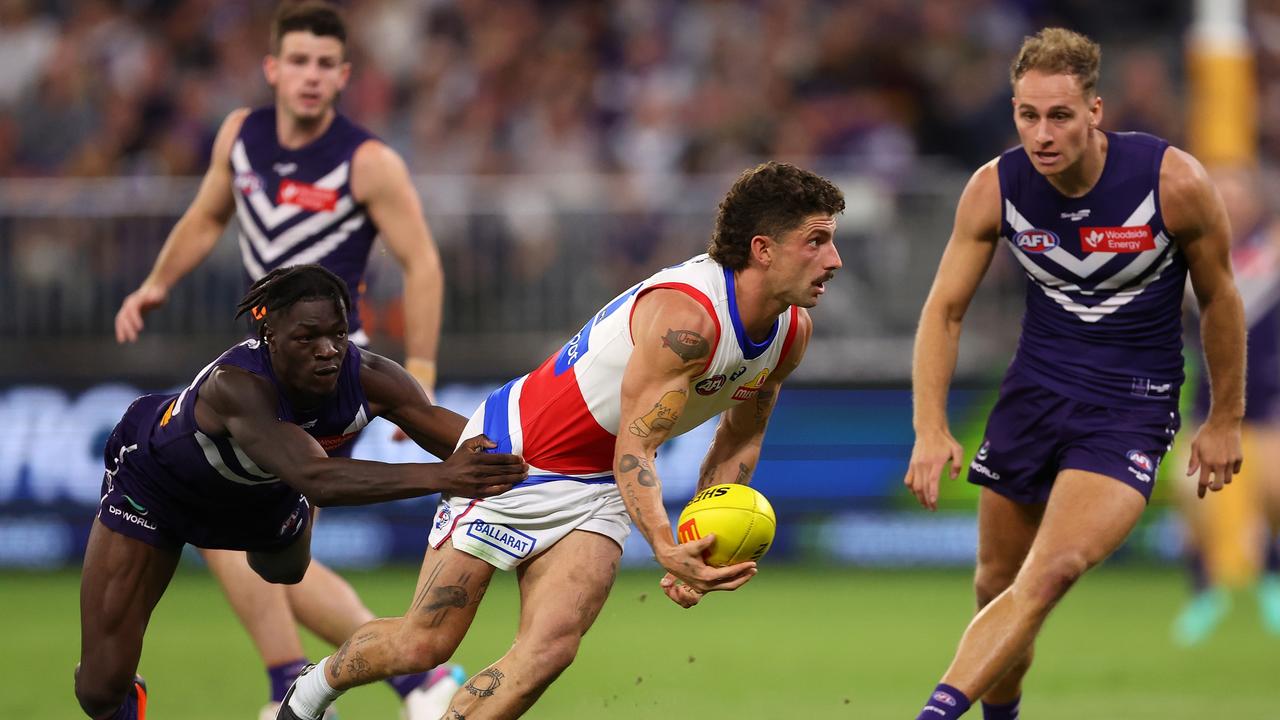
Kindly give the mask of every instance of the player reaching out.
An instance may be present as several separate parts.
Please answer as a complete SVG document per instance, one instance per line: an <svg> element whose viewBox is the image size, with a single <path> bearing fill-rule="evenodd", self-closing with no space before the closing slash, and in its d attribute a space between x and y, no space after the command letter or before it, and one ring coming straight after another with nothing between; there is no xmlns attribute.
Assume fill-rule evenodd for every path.
<svg viewBox="0 0 1280 720"><path fill-rule="evenodd" d="M147 395L132 403L107 441L101 501L86 550L81 587L81 657L76 671L75 694L86 715L97 720L133 720L145 714L145 687L134 681L146 625L176 568L184 544L247 551L249 565L265 582L289 584L302 580L310 562L311 512L312 506L363 504L443 492L489 495L502 492L526 477L527 466L515 455L486 453L495 445L479 435L458 445L465 418L430 403L418 384L397 363L358 348L348 341L346 315L350 300L342 280L316 264L274 270L252 287L238 310L261 320L259 336L234 346L199 372L188 387L175 395ZM388 464L347 459L341 455L370 420L381 415L399 424L425 449L448 460L432 464Z"/></svg>
<svg viewBox="0 0 1280 720"><path fill-rule="evenodd" d="M336 101L352 70L346 56L346 26L333 4L312 0L281 3L271 29L271 52L264 60L264 73L276 96L273 106L237 110L226 117L215 141L211 162L195 199L169 235L148 277L123 302L115 320L118 341L135 341L144 326L144 316L164 302L171 288L209 255L233 214L238 218L240 255L250 283L273 269L314 261L343 277L354 299L349 318L351 340L362 347L368 343L357 307L372 243L379 236L404 270L406 368L430 396L434 389L443 282L439 258L405 165L395 152L335 110ZM265 583L246 564L244 553L205 549L202 553L267 666L272 700L260 714L267 718L306 662L294 619L335 645L373 616L345 580L317 561L301 584L286 588ZM442 708L427 694L438 680L444 683L435 693L451 693L450 667L433 674L392 679L389 684L403 697L410 720L435 720Z"/></svg>

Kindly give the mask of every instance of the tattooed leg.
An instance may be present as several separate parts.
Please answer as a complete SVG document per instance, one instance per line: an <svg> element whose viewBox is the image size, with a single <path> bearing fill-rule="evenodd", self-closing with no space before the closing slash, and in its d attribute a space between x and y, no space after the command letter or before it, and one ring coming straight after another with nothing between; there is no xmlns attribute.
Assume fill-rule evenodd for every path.
<svg viewBox="0 0 1280 720"><path fill-rule="evenodd" d="M600 612L616 574L621 550L612 540L592 532L574 531L547 551L519 567L521 618L515 643L503 657L471 678L454 696L447 719L484 720L517 718L529 709L546 689L574 659L581 640Z"/></svg>
<svg viewBox="0 0 1280 720"><path fill-rule="evenodd" d="M428 549L411 605L403 617L378 619L365 624L325 663L326 679L333 689L342 690L393 676L425 671L448 659L462 640L473 619L495 569L487 563L447 545L440 549Z"/></svg>

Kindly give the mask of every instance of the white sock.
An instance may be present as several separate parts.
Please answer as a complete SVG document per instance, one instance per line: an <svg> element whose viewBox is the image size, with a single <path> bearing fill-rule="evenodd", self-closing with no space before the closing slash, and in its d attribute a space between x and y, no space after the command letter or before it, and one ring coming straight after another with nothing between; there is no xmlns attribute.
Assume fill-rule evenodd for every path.
<svg viewBox="0 0 1280 720"><path fill-rule="evenodd" d="M304 718L319 720L325 711L344 691L332 689L327 681L325 669L330 657L325 657L309 672L299 677L296 682L294 691L288 706L297 714Z"/></svg>

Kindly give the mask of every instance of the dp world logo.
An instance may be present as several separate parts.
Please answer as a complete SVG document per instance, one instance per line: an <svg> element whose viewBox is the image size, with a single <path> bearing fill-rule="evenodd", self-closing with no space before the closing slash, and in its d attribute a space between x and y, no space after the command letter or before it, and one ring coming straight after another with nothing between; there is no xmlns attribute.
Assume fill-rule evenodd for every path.
<svg viewBox="0 0 1280 720"><path fill-rule="evenodd" d="M1014 245L1025 252L1034 253L1043 253L1059 246L1059 238L1053 231L1033 228L1019 232L1014 237Z"/></svg>

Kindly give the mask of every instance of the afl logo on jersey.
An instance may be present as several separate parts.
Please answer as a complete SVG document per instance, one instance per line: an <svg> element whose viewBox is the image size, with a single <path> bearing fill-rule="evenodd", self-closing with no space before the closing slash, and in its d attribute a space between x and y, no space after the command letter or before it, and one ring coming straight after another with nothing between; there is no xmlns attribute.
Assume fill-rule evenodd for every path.
<svg viewBox="0 0 1280 720"><path fill-rule="evenodd" d="M1034 228L1017 233L1014 238L1014 245L1025 252L1034 253L1042 253L1059 246L1059 238L1054 232L1047 230Z"/></svg>
<svg viewBox="0 0 1280 720"><path fill-rule="evenodd" d="M234 182L235 186L240 192L246 195L250 195L256 192L262 191L264 187L264 182L261 176L257 173L251 170L247 170L236 174Z"/></svg>
<svg viewBox="0 0 1280 720"><path fill-rule="evenodd" d="M718 374L714 376L703 380L694 385L698 394L706 396L712 395L719 391L726 384L726 377L722 374Z"/></svg>

